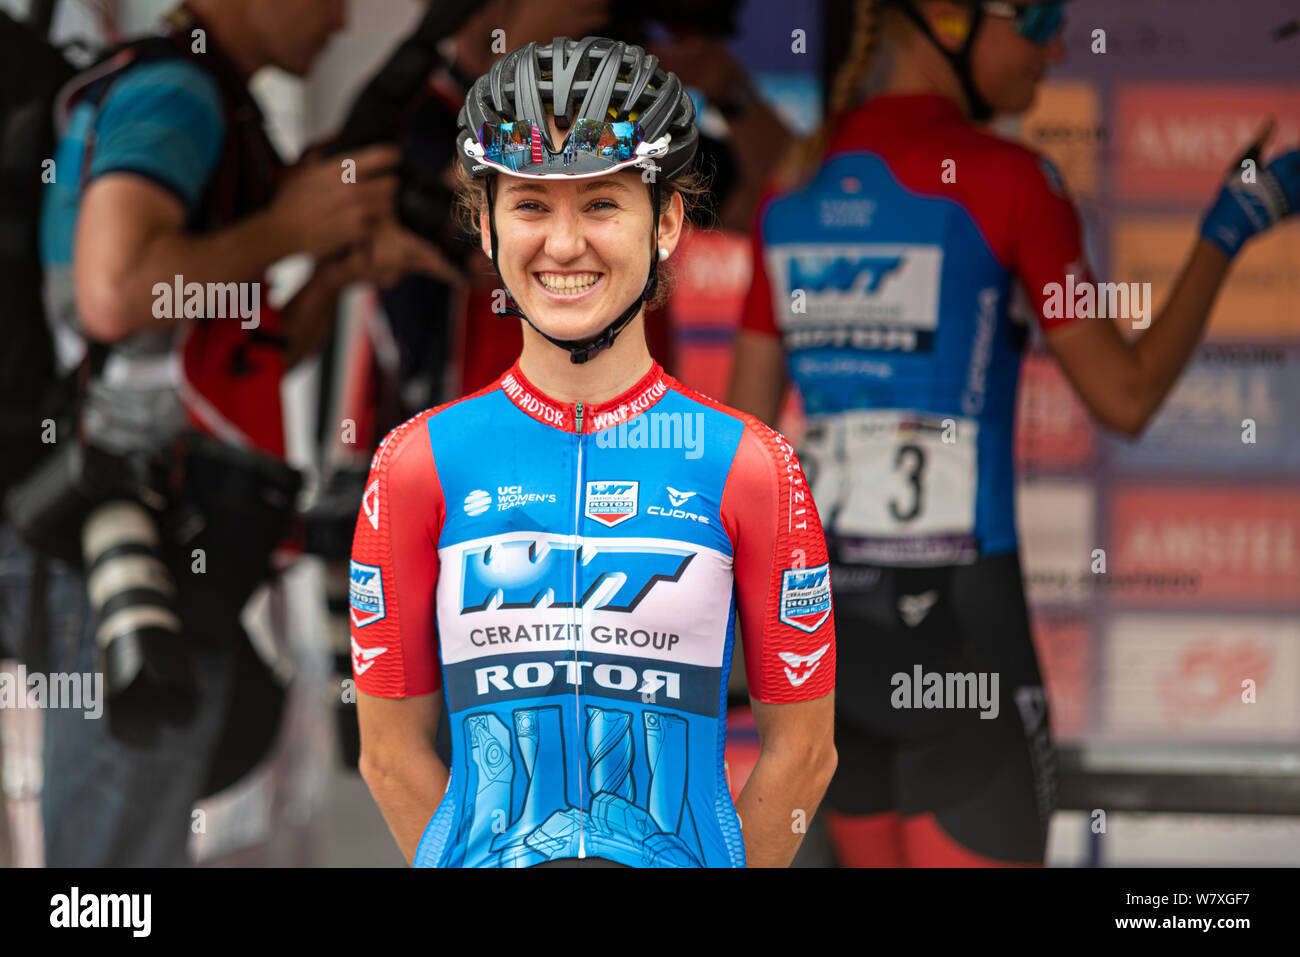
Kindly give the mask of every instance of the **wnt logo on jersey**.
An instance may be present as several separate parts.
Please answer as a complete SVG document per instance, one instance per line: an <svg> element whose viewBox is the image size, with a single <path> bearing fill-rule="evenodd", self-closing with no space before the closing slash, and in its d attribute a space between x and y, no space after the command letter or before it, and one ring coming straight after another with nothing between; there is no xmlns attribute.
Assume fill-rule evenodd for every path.
<svg viewBox="0 0 1300 957"><path fill-rule="evenodd" d="M386 615L381 570L378 566L368 566L352 560L350 568L349 601L351 618L354 625L361 628L383 619Z"/></svg>
<svg viewBox="0 0 1300 957"><path fill-rule="evenodd" d="M619 612L632 612L659 582L677 582L697 553L680 549L580 546L542 541L524 540L505 542L466 551L463 558L461 611L467 613L497 608L580 607ZM579 577L575 596L575 572Z"/></svg>
<svg viewBox="0 0 1300 957"><path fill-rule="evenodd" d="M638 510L639 481L590 481L586 483L585 516L609 527L613 527L635 516Z"/></svg>
<svg viewBox="0 0 1300 957"><path fill-rule="evenodd" d="M905 260L902 256L849 258L844 256L814 256L802 255L791 257L789 261L789 280L791 289L803 289L810 292L821 292L831 289L841 292L849 292L859 285L863 276L867 277L862 291L871 294L876 293L884 279L898 270Z"/></svg>
<svg viewBox="0 0 1300 957"><path fill-rule="evenodd" d="M927 338L920 333L936 329L944 253L942 247L922 244L818 243L781 243L767 251L766 260L772 279L773 305L787 335L796 329L824 323L844 323L855 329L875 330L877 341L835 338L804 344L799 349L838 344L867 349L929 348L918 341L905 346L895 339L905 331L912 340Z"/></svg>
<svg viewBox="0 0 1300 957"><path fill-rule="evenodd" d="M778 620L808 633L814 633L831 614L831 589L828 563L814 568L783 570Z"/></svg>

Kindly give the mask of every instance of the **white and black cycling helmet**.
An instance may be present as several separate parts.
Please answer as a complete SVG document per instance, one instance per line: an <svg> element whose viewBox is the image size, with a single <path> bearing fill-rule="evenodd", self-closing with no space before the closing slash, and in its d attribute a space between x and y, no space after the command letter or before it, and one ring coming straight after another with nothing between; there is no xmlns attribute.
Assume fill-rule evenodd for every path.
<svg viewBox="0 0 1300 957"><path fill-rule="evenodd" d="M486 177L492 261L500 277L491 181L497 175L552 179L574 179L605 175L628 167L648 170L654 226L651 237L649 274L641 296L592 339L581 343L557 339L536 330L555 345L569 350L572 362L581 363L608 347L638 312L642 302L653 299L658 285L657 228L661 177L669 179L687 170L695 155L698 143L694 104L676 75L658 68L658 58L633 45L601 37L586 37L578 41L558 36L548 46L532 43L506 54L473 83L458 117L457 155L471 177ZM551 143L549 116L564 136L560 144ZM535 325L513 304L504 311Z"/></svg>

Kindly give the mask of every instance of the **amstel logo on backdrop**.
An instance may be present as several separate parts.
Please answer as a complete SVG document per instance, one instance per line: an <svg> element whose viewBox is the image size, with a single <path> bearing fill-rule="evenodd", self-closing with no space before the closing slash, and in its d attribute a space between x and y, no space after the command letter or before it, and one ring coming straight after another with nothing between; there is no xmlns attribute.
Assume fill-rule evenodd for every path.
<svg viewBox="0 0 1300 957"><path fill-rule="evenodd" d="M1195 591L1168 588L1126 589L1123 596L1146 603L1175 604L1185 608L1201 605L1249 604L1263 608L1294 606L1300 598L1300 489L1295 485L1261 485L1181 487L1145 483L1119 486L1112 497L1108 539L1113 543L1109 570L1112 575L1196 575Z"/></svg>
<svg viewBox="0 0 1300 957"><path fill-rule="evenodd" d="M1275 116L1278 124L1271 149L1300 140L1300 90L1293 86L1244 85L1137 84L1119 87L1114 98L1118 133L1117 182L1122 199L1149 202L1173 203L1199 209L1210 202L1228 168L1252 140L1267 117Z"/></svg>

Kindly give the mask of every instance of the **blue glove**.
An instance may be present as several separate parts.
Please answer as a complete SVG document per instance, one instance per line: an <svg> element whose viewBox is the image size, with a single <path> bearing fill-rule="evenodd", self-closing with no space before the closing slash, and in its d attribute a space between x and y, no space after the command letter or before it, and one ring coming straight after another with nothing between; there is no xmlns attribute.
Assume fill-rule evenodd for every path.
<svg viewBox="0 0 1300 957"><path fill-rule="evenodd" d="M1231 260L1250 238L1272 227L1286 217L1300 211L1300 150L1294 150L1278 158L1266 167L1257 167L1255 183L1244 183L1242 163L1247 158L1258 159L1259 149L1257 145L1242 156L1230 173L1214 204L1206 214L1201 226L1201 235L1220 248Z"/></svg>

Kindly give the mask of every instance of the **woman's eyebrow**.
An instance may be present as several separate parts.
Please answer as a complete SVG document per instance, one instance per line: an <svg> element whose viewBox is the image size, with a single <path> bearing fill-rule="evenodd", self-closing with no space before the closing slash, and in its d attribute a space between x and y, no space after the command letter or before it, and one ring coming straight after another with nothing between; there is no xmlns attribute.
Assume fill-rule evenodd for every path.
<svg viewBox="0 0 1300 957"><path fill-rule="evenodd" d="M585 192L605 188L628 191L628 187L619 180L611 180L590 179L579 185L579 192ZM521 183L509 185L505 189L503 194L508 194L520 192L543 194L547 193L547 188L541 184L533 183Z"/></svg>
<svg viewBox="0 0 1300 957"><path fill-rule="evenodd" d="M587 192L598 189L604 188L608 188L627 191L628 187L622 182L618 180L609 180L603 181L599 179L590 179L579 187L579 192Z"/></svg>

